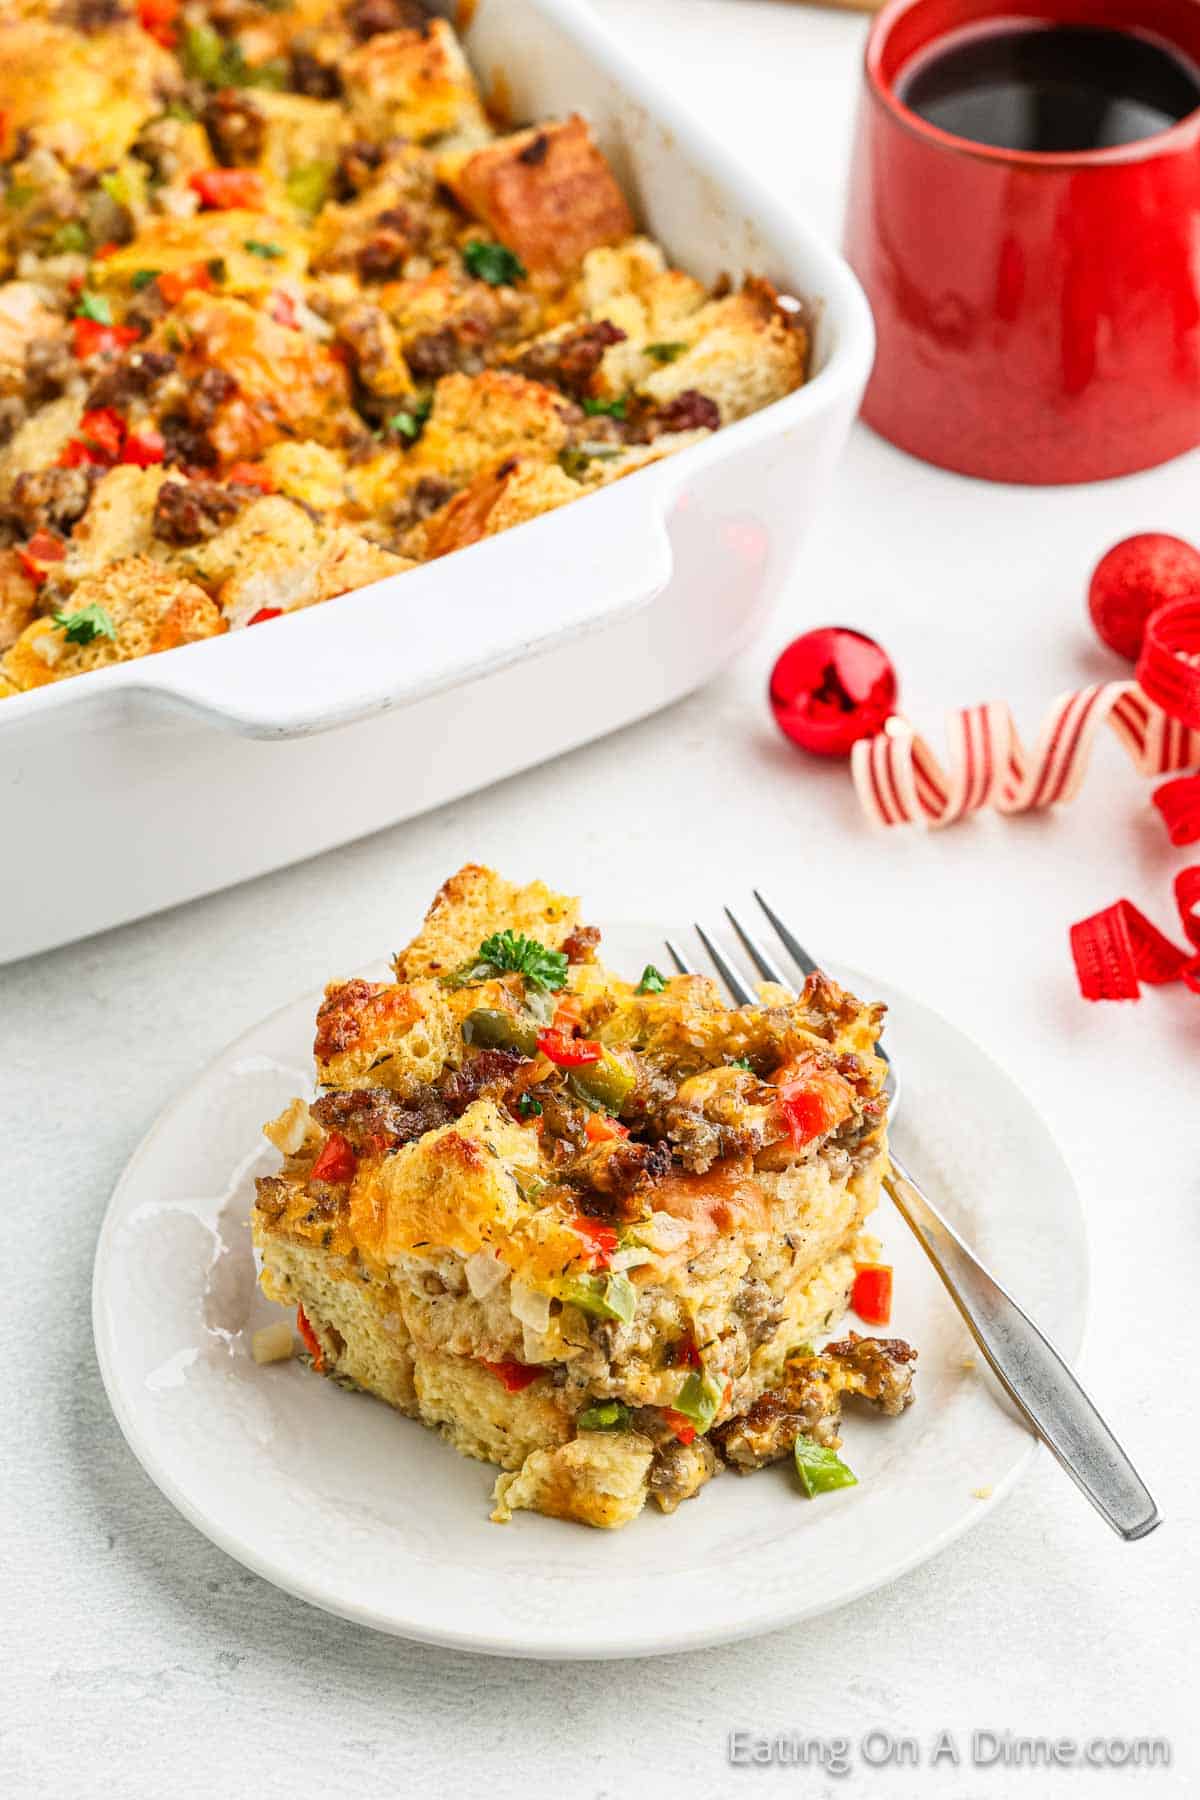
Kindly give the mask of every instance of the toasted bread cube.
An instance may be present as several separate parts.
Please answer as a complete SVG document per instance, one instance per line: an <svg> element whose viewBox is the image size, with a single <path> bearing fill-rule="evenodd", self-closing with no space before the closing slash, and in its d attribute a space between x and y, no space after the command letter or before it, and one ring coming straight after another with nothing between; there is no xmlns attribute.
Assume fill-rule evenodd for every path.
<svg viewBox="0 0 1200 1800"><path fill-rule="evenodd" d="M546 386L506 371L488 370L476 376L452 374L437 383L431 415L418 442L406 461L412 478L435 472L458 486L516 454L549 463L569 441L568 407L561 394Z"/></svg>
<svg viewBox="0 0 1200 1800"><path fill-rule="evenodd" d="M558 949L580 922L579 899L554 893L540 880L521 887L509 882L492 869L468 863L442 885L427 912L420 932L393 961L398 980L447 974L477 955L483 938L506 929L535 938L548 948Z"/></svg>
<svg viewBox="0 0 1200 1800"><path fill-rule="evenodd" d="M569 1434L569 1417L557 1400L557 1391L546 1381L537 1382L517 1393L509 1393L495 1374L474 1358L419 1347L415 1353L415 1388L422 1422L441 1431L460 1453L498 1464L502 1469L518 1470L534 1449L565 1440Z"/></svg>
<svg viewBox="0 0 1200 1800"><path fill-rule="evenodd" d="M37 587L26 573L15 549L0 550L0 652L7 650L38 614Z"/></svg>
<svg viewBox="0 0 1200 1800"><path fill-rule="evenodd" d="M288 566L316 558L321 529L305 509L279 494L253 499L230 524L209 539L178 547L159 546L158 554L177 571L215 594L240 571L264 567Z"/></svg>
<svg viewBox="0 0 1200 1800"><path fill-rule="evenodd" d="M42 406L24 421L0 452L0 499L6 499L19 476L52 465L75 432L82 414L82 395L75 388Z"/></svg>
<svg viewBox="0 0 1200 1800"><path fill-rule="evenodd" d="M446 1065L459 1041L443 996L434 983L391 984L356 979L328 986L318 1014L314 1050L318 1079L325 1086L352 1087L365 1081L407 1095L434 1080Z"/></svg>
<svg viewBox="0 0 1200 1800"><path fill-rule="evenodd" d="M281 440L266 451L261 459L279 494L329 515L337 515L345 505L347 469L344 459L336 451L310 440Z"/></svg>
<svg viewBox="0 0 1200 1800"><path fill-rule="evenodd" d="M101 291L131 291L134 279L149 269L159 274L192 268L218 259L223 265L222 292L262 297L286 280L298 281L305 275L307 262L306 234L301 228L270 213L231 208L209 211L189 217L148 216L134 239L93 265L92 285Z"/></svg>
<svg viewBox="0 0 1200 1800"><path fill-rule="evenodd" d="M230 626L244 625L263 608L277 608L291 613L409 570L415 564L374 544L349 528L337 527L318 536L314 551L296 556L262 550L252 565L240 568L222 584L217 597Z"/></svg>
<svg viewBox="0 0 1200 1800"><path fill-rule="evenodd" d="M0 395L20 393L24 386L26 352L34 342L49 344L66 334L62 318L44 304L44 290L28 281L9 281L0 286Z"/></svg>
<svg viewBox="0 0 1200 1800"><path fill-rule="evenodd" d="M72 596L68 617L94 605L103 609L116 631L115 639L99 632L88 644L68 643L65 631L48 618L37 620L25 630L0 663L6 678L23 691L219 634L227 628L217 608L203 590L145 558L135 556L81 582Z"/></svg>
<svg viewBox="0 0 1200 1800"><path fill-rule="evenodd" d="M142 469L132 465L119 465L105 472L92 492L88 507L71 534L61 572L66 580L75 584L90 576L100 576L112 564L126 558L150 554L153 547L152 528L154 504L165 475L161 466Z"/></svg>
<svg viewBox="0 0 1200 1800"><path fill-rule="evenodd" d="M800 387L805 380L809 345L804 325L781 310L775 290L766 281L750 281L738 294L710 302L679 324L676 335L686 348L674 359L640 380L639 390L658 403L666 403L691 389L715 401L724 424L741 419Z"/></svg>
<svg viewBox="0 0 1200 1800"><path fill-rule="evenodd" d="M508 1523L514 1511L524 1509L605 1529L618 1529L629 1523L643 1508L654 1447L649 1439L632 1432L587 1431L559 1448L535 1450L517 1473L500 1475L495 1486L493 1522Z"/></svg>
<svg viewBox="0 0 1200 1800"><path fill-rule="evenodd" d="M398 135L422 143L456 134L485 140L489 133L477 85L451 24L441 18L431 19L425 29L404 29L376 34L348 55L341 64L342 81L354 125L379 142Z"/></svg>
<svg viewBox="0 0 1200 1800"><path fill-rule="evenodd" d="M351 135L350 123L338 102L258 88L248 97L266 125L257 165L276 183L284 187L289 176L302 169L324 166L332 173L342 150Z"/></svg>
<svg viewBox="0 0 1200 1800"><path fill-rule="evenodd" d="M531 272L562 276L576 270L586 253L599 245L619 243L634 231L634 220L618 183L580 115L506 137L465 156L445 159L444 176L461 203L519 257Z"/></svg>
<svg viewBox="0 0 1200 1800"><path fill-rule="evenodd" d="M554 509L579 495L579 487L556 465L514 457L493 471L485 471L430 518L416 525L403 540L403 553L418 560L433 560Z"/></svg>
<svg viewBox="0 0 1200 1800"><path fill-rule="evenodd" d="M538 1165L537 1135L503 1115L492 1100L477 1100L465 1109L461 1117L410 1142L365 1170L361 1166L350 1193L350 1228L365 1255L381 1263L421 1247L439 1246L466 1256L494 1243L499 1250L511 1249L510 1237L535 1211L523 1195L521 1181L535 1176Z"/></svg>
<svg viewBox="0 0 1200 1800"><path fill-rule="evenodd" d="M13 18L0 19L0 67L3 71L2 91L8 143L20 132L26 132L36 147L52 150L66 161L98 171L118 162L131 145L143 123L162 109L163 101L183 84L178 61L129 18L85 33L41 18Z"/></svg>
<svg viewBox="0 0 1200 1800"><path fill-rule="evenodd" d="M237 299L191 291L170 316L166 330L181 333L185 346L179 357L181 375L190 382L214 366L233 378L237 388L217 411L209 432L210 441L224 461L256 460L271 443L287 437L337 443L361 429L349 407L349 382L344 366L308 334L278 323L269 315ZM168 347L165 332L160 328L153 347Z"/></svg>

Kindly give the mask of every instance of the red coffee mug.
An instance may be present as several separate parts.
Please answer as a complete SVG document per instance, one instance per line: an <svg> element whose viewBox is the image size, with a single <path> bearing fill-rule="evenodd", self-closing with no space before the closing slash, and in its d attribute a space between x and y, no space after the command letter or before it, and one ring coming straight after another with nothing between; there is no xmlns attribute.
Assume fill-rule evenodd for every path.
<svg viewBox="0 0 1200 1800"><path fill-rule="evenodd" d="M878 17L869 36L847 222L847 254L874 308L879 350L862 415L891 442L925 460L968 475L1019 483L1070 483L1118 476L1159 464L1200 444L1200 110L1157 135L1118 148L1069 154L1024 153L977 145L933 127L897 99L897 81L914 57L951 31L979 24L1055 23L1129 29L1166 43L1200 66L1200 0L894 0Z"/></svg>

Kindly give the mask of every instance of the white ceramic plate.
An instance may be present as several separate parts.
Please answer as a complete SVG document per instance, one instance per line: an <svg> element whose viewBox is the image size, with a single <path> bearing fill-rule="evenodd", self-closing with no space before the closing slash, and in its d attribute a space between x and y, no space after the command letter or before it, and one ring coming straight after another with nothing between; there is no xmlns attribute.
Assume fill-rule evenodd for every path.
<svg viewBox="0 0 1200 1800"><path fill-rule="evenodd" d="M232 1045L159 1117L116 1187L97 1247L93 1319L101 1372L123 1433L151 1477L188 1520L244 1565L303 1599L376 1629L475 1651L551 1658L632 1656L700 1647L779 1627L848 1602L923 1562L985 1515L1025 1466L1034 1445L979 1367L965 1366L972 1346L947 1296L889 1204L875 1222L897 1274L893 1331L918 1345L917 1402L900 1420L847 1416L844 1453L860 1485L807 1502L786 1463L743 1480L725 1475L669 1519L651 1507L626 1530L610 1535L524 1513L504 1528L488 1520L494 1469L464 1459L432 1433L372 1400L316 1378L298 1362L257 1367L249 1353L252 1331L282 1314L258 1293L247 1222L255 1178L278 1160L259 1130L293 1094L311 1092L311 1042L317 997L307 996L261 1023ZM1072 1178L1043 1121L1010 1079L960 1031L873 975L837 971L857 992L889 1003L888 1045L902 1067L905 1089L896 1147L967 1236L1070 1358L1080 1347L1087 1285L1084 1226ZM606 933L605 959L629 972L662 955L662 931L629 925Z"/></svg>

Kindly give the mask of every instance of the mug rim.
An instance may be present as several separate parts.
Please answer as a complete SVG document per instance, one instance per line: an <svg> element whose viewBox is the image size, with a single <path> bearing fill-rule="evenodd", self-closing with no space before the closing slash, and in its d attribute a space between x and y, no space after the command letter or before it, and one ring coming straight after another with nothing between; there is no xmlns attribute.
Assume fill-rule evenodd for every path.
<svg viewBox="0 0 1200 1800"><path fill-rule="evenodd" d="M868 90L902 127L940 150L988 163L1052 172L1074 169L1105 168L1144 161L1185 148L1195 148L1200 131L1200 104L1169 127L1127 144L1092 150L1043 152L984 144L937 127L902 101L883 69L884 55L894 28L915 12L934 4L936 0L890 0L873 20L864 49L864 71ZM997 1L996 21L1019 22L1021 0ZM1182 47L1163 34L1141 29L1140 35L1178 54L1184 54ZM963 19L939 35L944 38L970 24L987 22L970 17L965 6ZM1047 17L1046 24L1052 28L1055 21Z"/></svg>

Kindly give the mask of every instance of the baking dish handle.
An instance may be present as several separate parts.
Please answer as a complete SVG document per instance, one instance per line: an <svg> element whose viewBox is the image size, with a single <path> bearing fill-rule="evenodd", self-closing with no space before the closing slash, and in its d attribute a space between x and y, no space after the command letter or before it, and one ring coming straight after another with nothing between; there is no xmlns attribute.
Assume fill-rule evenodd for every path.
<svg viewBox="0 0 1200 1800"><path fill-rule="evenodd" d="M621 483L457 553L339 599L217 639L122 667L128 689L200 712L245 735L272 739L308 735L463 685L521 659L528 659L645 606L666 588L673 559L664 516L669 496L665 485L646 480L647 470L635 483Z"/></svg>

